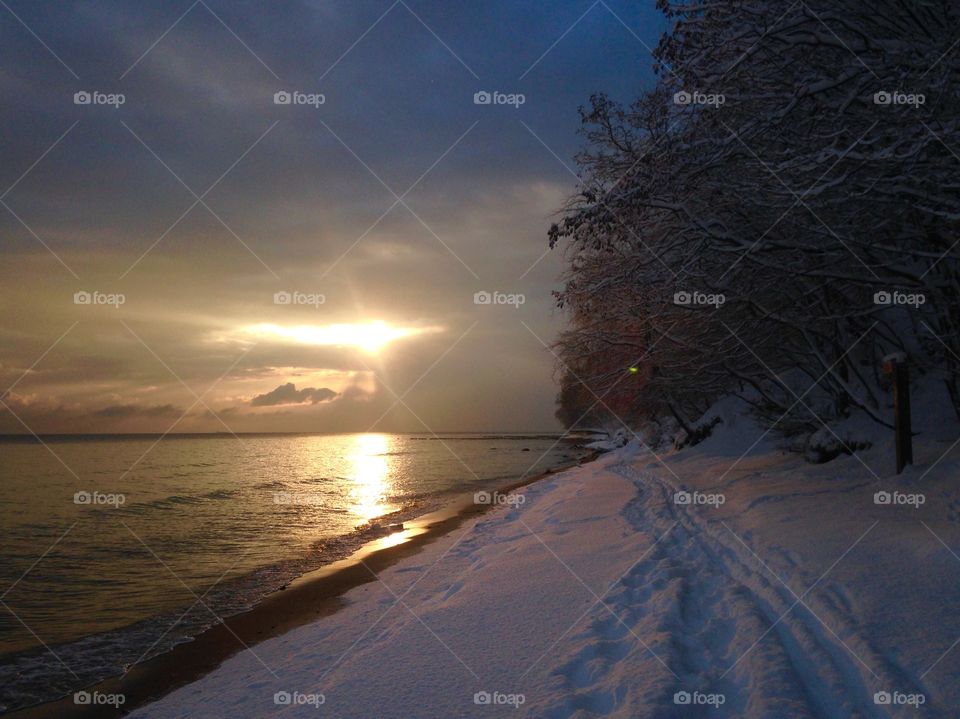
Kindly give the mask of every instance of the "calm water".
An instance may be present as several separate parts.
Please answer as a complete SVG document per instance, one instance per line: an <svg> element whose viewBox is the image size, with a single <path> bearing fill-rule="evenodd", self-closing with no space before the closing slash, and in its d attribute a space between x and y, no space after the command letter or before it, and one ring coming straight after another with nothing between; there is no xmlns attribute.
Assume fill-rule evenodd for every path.
<svg viewBox="0 0 960 719"><path fill-rule="evenodd" d="M495 486L563 464L581 454L573 444L548 435L420 435L348 434L340 435L215 435L189 436L61 437L39 443L0 437L0 583L3 591L0 609L0 710L60 696L73 688L123 672L124 667L165 650L216 621L197 596L221 616L240 611L298 575L349 553L364 541L387 531L386 525L434 508L458 494Z"/></svg>

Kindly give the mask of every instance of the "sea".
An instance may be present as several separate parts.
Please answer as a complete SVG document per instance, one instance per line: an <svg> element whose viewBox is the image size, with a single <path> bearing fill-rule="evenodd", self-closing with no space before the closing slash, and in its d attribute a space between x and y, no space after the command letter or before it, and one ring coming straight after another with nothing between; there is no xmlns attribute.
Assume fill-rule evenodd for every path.
<svg viewBox="0 0 960 719"><path fill-rule="evenodd" d="M554 434L261 434L0 436L0 712L50 700L110 677L197 635L222 617L243 611L299 576L348 555L366 542L392 532L401 521L439 508L466 494L493 489L575 462L585 454L577 439Z"/></svg>

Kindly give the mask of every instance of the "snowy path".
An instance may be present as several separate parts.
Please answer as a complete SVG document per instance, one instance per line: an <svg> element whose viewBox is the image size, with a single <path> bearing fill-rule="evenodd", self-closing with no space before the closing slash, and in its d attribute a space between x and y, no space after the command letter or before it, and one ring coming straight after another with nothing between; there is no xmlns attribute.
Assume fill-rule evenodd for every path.
<svg viewBox="0 0 960 719"><path fill-rule="evenodd" d="M263 643L231 659L214 673L135 713L141 717L209 716L466 717L825 717L955 716L960 658L947 650L960 633L955 604L930 598L958 582L960 562L917 522L865 509L875 488L868 481L804 477L802 484L772 481L758 492L757 476L783 474L775 461L745 463L745 472L721 484L727 501L721 506L675 504L676 474L712 484L703 466L678 463L666 468L649 455L622 451L527 488L523 506L500 508L466 524L346 595L347 606L338 614ZM876 705L876 691L924 694L921 708ZM306 702L322 694L323 705L276 706L275 692L286 692ZM476 704L487 693L502 705ZM915 592L918 576L929 586Z"/></svg>
<svg viewBox="0 0 960 719"><path fill-rule="evenodd" d="M713 715L849 717L888 715L874 703L872 683L867 680L883 663L847 616L849 607L841 588L827 583L826 573L792 589L722 520L708 521L698 512L673 503L673 489L648 474L645 479L627 465L611 469L635 482L641 493L627 511L634 526L670 520L677 523L646 566L637 567L624 578L625 595L621 604L637 615L669 604L664 623L677 629L672 637L671 664L687 692L722 693L726 702ZM906 679L898 667L887 667L888 671L876 677L885 686L904 686ZM868 522L864 531L852 539L850 549L836 559L840 563L875 526ZM828 601L814 601L810 591L825 583ZM659 590L655 606L648 606L650 593L637 590L651 584ZM782 563L793 568L798 562L788 554L781 554Z"/></svg>

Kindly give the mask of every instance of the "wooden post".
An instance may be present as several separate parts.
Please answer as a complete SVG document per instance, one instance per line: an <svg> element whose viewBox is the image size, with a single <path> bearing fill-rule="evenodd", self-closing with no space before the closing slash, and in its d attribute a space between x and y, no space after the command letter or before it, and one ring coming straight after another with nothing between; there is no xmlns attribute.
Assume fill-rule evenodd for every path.
<svg viewBox="0 0 960 719"><path fill-rule="evenodd" d="M909 373L906 354L899 352L884 356L884 372L893 378L893 398L894 402L897 474L901 473L905 465L913 463L911 416L909 388Z"/></svg>

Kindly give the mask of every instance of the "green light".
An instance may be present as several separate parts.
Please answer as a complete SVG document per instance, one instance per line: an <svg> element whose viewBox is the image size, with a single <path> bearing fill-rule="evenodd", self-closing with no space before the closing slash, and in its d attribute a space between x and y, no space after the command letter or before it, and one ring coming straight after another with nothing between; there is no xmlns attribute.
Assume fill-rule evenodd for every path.
<svg viewBox="0 0 960 719"><path fill-rule="evenodd" d="M637 367L630 367L629 370L630 373L635 374L639 371Z"/></svg>

